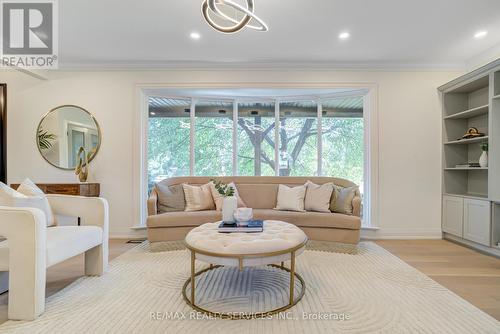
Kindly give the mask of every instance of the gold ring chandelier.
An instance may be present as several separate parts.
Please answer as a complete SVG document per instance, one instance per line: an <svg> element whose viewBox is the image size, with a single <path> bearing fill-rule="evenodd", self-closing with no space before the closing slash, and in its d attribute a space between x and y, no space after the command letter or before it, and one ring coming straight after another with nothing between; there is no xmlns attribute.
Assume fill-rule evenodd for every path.
<svg viewBox="0 0 500 334"><path fill-rule="evenodd" d="M243 6L230 0L204 0L202 4L202 14L208 24L217 31L224 33L234 33L239 31L246 27L252 29L260 31L268 31L268 27L264 21L254 14L255 5L254 4L254 0L246 0L246 7ZM221 6L230 7L235 10L235 14L239 13L244 15L240 19L231 16L225 13L221 10ZM227 22L227 25L223 25L213 20L216 15L221 21ZM255 25L251 25L249 21L255 21Z"/></svg>

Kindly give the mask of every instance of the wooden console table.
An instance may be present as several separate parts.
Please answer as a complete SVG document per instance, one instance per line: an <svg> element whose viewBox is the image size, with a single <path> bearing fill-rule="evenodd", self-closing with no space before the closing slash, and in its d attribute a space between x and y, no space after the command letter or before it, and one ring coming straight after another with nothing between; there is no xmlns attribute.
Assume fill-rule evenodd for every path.
<svg viewBox="0 0 500 334"><path fill-rule="evenodd" d="M100 193L100 183L54 183L40 184L36 184L45 194L53 194L72 195L90 197L99 197ZM19 184L11 184L12 189L17 189L19 186Z"/></svg>
<svg viewBox="0 0 500 334"><path fill-rule="evenodd" d="M70 195L90 197L99 197L100 193L100 183L53 183L41 184L37 183L36 185L46 194L53 194ZM16 189L19 187L19 184L11 184L11 188ZM76 217L78 218L78 225L80 225L81 221L80 217Z"/></svg>

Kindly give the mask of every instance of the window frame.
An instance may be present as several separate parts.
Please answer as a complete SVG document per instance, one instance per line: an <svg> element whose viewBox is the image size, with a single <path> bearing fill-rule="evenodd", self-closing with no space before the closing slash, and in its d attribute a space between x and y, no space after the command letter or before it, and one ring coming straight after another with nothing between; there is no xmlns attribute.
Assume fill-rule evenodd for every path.
<svg viewBox="0 0 500 334"><path fill-rule="evenodd" d="M134 189L140 190L134 196L136 203L135 214L139 219L139 224L133 226L132 229L144 229L147 216L147 208L146 204L148 196L147 183L147 141L148 131L147 127L149 116L149 97L156 97L182 99L191 99L190 120L190 176L194 176L195 121L196 100L214 100L227 102L233 101L233 147L237 148L237 119L239 114L238 103L243 102L275 102L275 121L278 126L275 126L275 164L279 164L279 107L281 102L312 101L317 102L317 123L318 131L317 146L317 174L322 177L322 138L321 134L322 126L322 101L338 98L363 97L364 147L364 201L362 227L371 229L378 228L378 123L378 88L376 84L343 85L339 84L327 86L295 85L298 88L352 88L353 90L339 93L319 96L302 96L283 98L278 97L274 98L251 98L203 97L190 97L175 95L158 95L153 92L157 89L175 89L179 87L174 85L168 87L164 85L156 86L137 86L138 105L140 110L139 117L140 126L136 129L134 139L136 143L141 143L138 147L140 167L136 169L136 175L140 173L138 181L134 183ZM233 150L233 175L238 176L237 150ZM279 176L279 169L275 166L275 174ZM232 85L225 88L244 88ZM195 88L207 88L205 85Z"/></svg>

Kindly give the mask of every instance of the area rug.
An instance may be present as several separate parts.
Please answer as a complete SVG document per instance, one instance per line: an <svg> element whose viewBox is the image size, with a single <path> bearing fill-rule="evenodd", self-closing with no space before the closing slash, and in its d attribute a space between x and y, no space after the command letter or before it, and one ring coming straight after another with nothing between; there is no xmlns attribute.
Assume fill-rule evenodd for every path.
<svg viewBox="0 0 500 334"><path fill-rule="evenodd" d="M109 273L101 277L84 277L47 299L46 312L37 320L30 322L8 321L0 327L0 333L216 333L246 334L255 333L489 333L500 333L500 323L374 243L362 242L354 252L328 243L313 244L297 260L297 270L307 283L305 296L297 305L283 314L252 320L224 320L194 312L184 301L181 294L182 285L190 273L190 254L179 244L171 244L156 250L146 242L111 261ZM280 273L262 275L262 267L231 272L227 275L214 274L211 278L199 279L200 302L211 307L234 311L272 306L287 299L288 279ZM198 261L197 268L203 268L204 264Z"/></svg>

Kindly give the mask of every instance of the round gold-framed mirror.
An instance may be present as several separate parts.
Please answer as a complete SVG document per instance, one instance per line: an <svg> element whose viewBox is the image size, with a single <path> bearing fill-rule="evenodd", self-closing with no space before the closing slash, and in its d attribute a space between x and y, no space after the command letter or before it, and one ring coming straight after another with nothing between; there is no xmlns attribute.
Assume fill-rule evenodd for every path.
<svg viewBox="0 0 500 334"><path fill-rule="evenodd" d="M83 146L88 156L89 163L94 159L100 148L102 139L102 135L100 127L94 116L88 110L76 105L62 105L52 109L43 116L37 128L36 135L36 143L39 151L43 158L50 164L60 169L69 170L74 170L78 163L78 153Z"/></svg>

